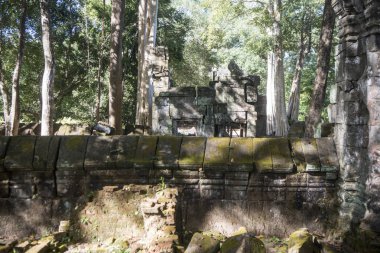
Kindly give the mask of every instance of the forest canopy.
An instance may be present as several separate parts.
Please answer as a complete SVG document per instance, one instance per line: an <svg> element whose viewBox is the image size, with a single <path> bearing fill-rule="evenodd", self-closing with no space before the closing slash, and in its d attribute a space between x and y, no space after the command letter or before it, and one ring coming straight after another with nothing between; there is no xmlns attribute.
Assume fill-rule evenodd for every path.
<svg viewBox="0 0 380 253"><path fill-rule="evenodd" d="M157 27L157 45L169 47L170 73L173 86L208 86L211 71L225 68L230 60L234 59L246 74L255 74L261 77L260 93L265 94L268 52L272 50L274 43L271 29L272 23L271 14L266 3L271 1L217 0L159 0ZM111 0L68 0L64 1L48 1L52 42L55 61L55 69L53 98L55 106L54 115L54 122L84 122L93 123L98 120L107 121L109 69L111 6ZM39 122L41 115L41 85L44 67L44 61L39 4L37 0L14 1L0 0L0 53L1 81L9 96L12 90L13 77L19 52L20 29L23 13L23 3L26 7L25 38L19 84L20 122ZM310 103L315 75L320 31L325 1L319 0L283 0L281 8L281 21L285 92L285 99L288 104L301 44L306 50L300 83L300 93L299 120L304 120ZM135 115L138 63L138 0L127 0L125 4L124 27L122 44L123 122L133 124ZM334 68L330 67L329 84L334 81ZM0 106L4 112L4 102ZM326 118L325 110L322 117ZM332 61L329 66L334 66Z"/></svg>

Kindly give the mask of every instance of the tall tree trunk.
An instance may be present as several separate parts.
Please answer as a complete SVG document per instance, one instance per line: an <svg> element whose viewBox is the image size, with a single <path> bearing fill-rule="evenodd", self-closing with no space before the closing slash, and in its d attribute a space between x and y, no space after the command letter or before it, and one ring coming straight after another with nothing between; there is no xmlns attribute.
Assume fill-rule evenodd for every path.
<svg viewBox="0 0 380 253"><path fill-rule="evenodd" d="M274 49L274 53L271 60L273 63L273 72L272 70L273 78L271 78L272 84L267 83L269 86L273 86L273 91L270 95L267 90L267 100L272 107L271 109L267 107L267 119L273 119L273 122L268 121L267 126L267 134L270 135L282 136L286 136L289 128L287 120L285 104L285 89L284 78L283 55L282 39L281 22L281 14L282 4L281 0L275 0L269 2L269 11L273 18L273 33ZM271 112L274 115L270 115ZM274 124L271 127L270 124Z"/></svg>
<svg viewBox="0 0 380 253"><path fill-rule="evenodd" d="M320 121L321 117L321 112L323 108L323 104L325 96L326 86L328 76L330 60L330 56L332 47L333 34L335 23L335 14L331 4L331 0L326 0L324 10L322 25L320 37L318 54L316 76L314 81L314 85L313 94L306 123L305 130L305 137L313 137L317 126Z"/></svg>
<svg viewBox="0 0 380 253"><path fill-rule="evenodd" d="M45 63L43 76L42 80L41 91L42 106L41 125L41 135L53 135L53 119L54 99L54 95L53 93L54 83L55 65L53 53L51 34L50 27L50 20L49 11L48 0L40 0L41 21L42 33L42 39L44 58Z"/></svg>
<svg viewBox="0 0 380 253"><path fill-rule="evenodd" d="M151 102L152 90L148 91L153 87L149 88L151 81L150 60L151 62L151 51L154 47L156 42L157 20L158 6L158 0L140 0L139 9L139 33L138 44L139 42L138 51L138 80L137 95L136 118L136 124L151 126Z"/></svg>
<svg viewBox="0 0 380 253"><path fill-rule="evenodd" d="M25 40L25 25L27 13L27 4L26 0L23 0L22 5L22 15L20 20L19 29L19 43L18 50L17 59L14 70L12 80L12 96L11 100L10 123L10 135L18 135L20 116L20 103L19 84L20 76L22 65L24 52Z"/></svg>
<svg viewBox="0 0 380 253"><path fill-rule="evenodd" d="M2 67L1 54L0 55L0 92L2 97L3 103L3 114L5 126L5 135L9 136L10 134L10 118L9 105L9 92L6 86L5 87L3 71Z"/></svg>
<svg viewBox="0 0 380 253"><path fill-rule="evenodd" d="M102 18L101 38L99 44L99 52L98 65L97 82L98 86L97 87L97 93L95 111L95 116L96 122L99 122L100 120L100 108L101 98L102 84L101 75L103 55L104 32L104 25L105 21L104 18L104 14ZM105 11L105 0L103 0L103 11Z"/></svg>
<svg viewBox="0 0 380 253"><path fill-rule="evenodd" d="M295 73L293 78L288 106L287 115L289 121L294 122L298 121L299 111L300 99L301 81L302 73L304 65L304 61L307 55L309 54L310 50L309 51L311 40L311 26L310 21L306 23L305 15L303 19L303 24L301 29L300 40L300 46L297 60L295 69ZM306 45L306 38L305 33L309 34L308 35L308 39L309 45Z"/></svg>
<svg viewBox="0 0 380 253"><path fill-rule="evenodd" d="M122 104L123 100L122 73L122 36L124 19L125 5L125 0L112 0L111 28L111 40L110 63L110 73L109 96L109 122L111 126L115 128L115 134L122 134Z"/></svg>

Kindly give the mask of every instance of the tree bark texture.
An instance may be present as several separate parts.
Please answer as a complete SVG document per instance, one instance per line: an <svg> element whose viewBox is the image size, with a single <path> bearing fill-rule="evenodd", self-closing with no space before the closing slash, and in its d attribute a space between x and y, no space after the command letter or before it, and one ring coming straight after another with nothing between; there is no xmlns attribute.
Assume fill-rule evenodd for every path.
<svg viewBox="0 0 380 253"><path fill-rule="evenodd" d="M9 116L10 118L9 105L9 92L6 86L5 87L3 71L2 67L1 54L0 55L0 92L2 97L3 103L3 113L5 128L5 135L9 136L10 134L10 121Z"/></svg>
<svg viewBox="0 0 380 253"><path fill-rule="evenodd" d="M305 59L309 53L309 51L311 40L311 28L310 23L305 22L307 21L303 17L303 26L301 30L300 39L300 45L295 69L295 73L292 82L291 90L288 104L287 117L290 122L294 122L298 121L300 101L301 80L303 68ZM306 32L308 35L309 46L306 45L307 42Z"/></svg>
<svg viewBox="0 0 380 253"><path fill-rule="evenodd" d="M53 88L54 90L54 83L55 65L53 53L51 33L50 26L50 20L49 11L48 0L40 0L41 21L42 33L42 39L44 58L45 63L43 76L42 80L41 91L42 104L41 127L41 135L44 136L53 134L53 121L54 99Z"/></svg>
<svg viewBox="0 0 380 253"><path fill-rule="evenodd" d="M102 18L101 38L99 44L99 52L98 63L97 82L98 86L97 87L97 93L95 109L95 116L96 122L99 122L100 120L100 108L101 100L102 86L103 86L101 78L103 54L104 33L104 22L105 24L104 15ZM105 9L105 0L103 0L103 12Z"/></svg>
<svg viewBox="0 0 380 253"><path fill-rule="evenodd" d="M305 137L313 137L317 126L320 121L321 117L321 113L323 108L323 104L325 97L326 89L326 85L328 76L330 61L330 57L332 46L334 26L335 26L335 14L331 4L331 0L326 0L325 3L323 18L321 31L319 43L319 47L317 61L317 66L316 75L314 83L313 93L306 123L305 128Z"/></svg>
<svg viewBox="0 0 380 253"><path fill-rule="evenodd" d="M138 80L137 95L136 118L136 124L138 125L151 126L151 109L149 96L153 93L149 90L151 75L150 70L151 52L155 45L156 38L157 14L158 0L140 0L139 9L139 31L138 44Z"/></svg>
<svg viewBox="0 0 380 253"><path fill-rule="evenodd" d="M19 84L20 76L22 65L24 53L25 41L25 26L27 14L27 1L23 0L22 5L22 12L19 27L19 41L17 58L13 74L12 81L12 92L10 116L10 135L14 136L18 134L20 118L20 99Z"/></svg>
<svg viewBox="0 0 380 253"><path fill-rule="evenodd" d="M267 122L267 135L286 136L289 128L287 120L285 102L285 89L284 78L283 55L282 39L281 22L281 12L282 4L281 0L275 0L270 2L269 11L273 18L273 32L274 50L271 62L273 62L273 70L271 71L273 76L270 80L272 84L267 83L269 86L273 86L273 91L267 92L267 100L272 108L271 109L267 107L267 120L273 119ZM270 115L271 112L274 115ZM271 127L270 124L274 124Z"/></svg>
<svg viewBox="0 0 380 253"><path fill-rule="evenodd" d="M122 35L124 24L125 2L124 0L113 0L112 3L111 26L111 39L110 62L110 72L109 95L109 124L115 128L115 134L123 134L122 123L122 115L123 93L123 88L122 83L123 79L122 62Z"/></svg>

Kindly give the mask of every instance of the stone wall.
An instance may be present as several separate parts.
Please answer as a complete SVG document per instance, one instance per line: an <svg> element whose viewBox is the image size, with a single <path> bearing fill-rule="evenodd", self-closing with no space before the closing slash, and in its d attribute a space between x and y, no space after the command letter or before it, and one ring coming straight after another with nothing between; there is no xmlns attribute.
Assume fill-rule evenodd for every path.
<svg viewBox="0 0 380 253"><path fill-rule="evenodd" d="M245 226L252 232L280 235L286 235L297 228L306 226L323 234L335 218L334 210L336 202L336 183L339 167L334 142L331 138L312 139L262 138L216 138L160 136L59 136L46 137L24 136L22 137L0 137L0 228L0 237L10 235L24 235L30 233L41 233L53 227L74 208L71 200L106 186L122 186L128 184L143 184L148 185L161 184L172 185L180 188L183 228L193 231L210 228L221 230L227 234L240 226Z"/></svg>
<svg viewBox="0 0 380 253"><path fill-rule="evenodd" d="M332 122L335 123L335 138L340 165L340 187L339 196L341 200L340 213L340 226L343 231L350 233L357 230L360 224L360 230L371 231L380 236L380 200L379 196L380 182L380 154L379 137L380 86L380 2L376 0L335 0L333 4L335 12L338 16L339 42L336 52L336 86L332 88L331 104L329 109Z"/></svg>

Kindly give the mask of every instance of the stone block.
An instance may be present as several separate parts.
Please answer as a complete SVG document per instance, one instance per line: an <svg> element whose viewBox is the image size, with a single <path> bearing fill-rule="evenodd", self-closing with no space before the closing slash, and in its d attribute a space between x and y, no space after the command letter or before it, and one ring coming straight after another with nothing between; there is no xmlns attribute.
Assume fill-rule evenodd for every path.
<svg viewBox="0 0 380 253"><path fill-rule="evenodd" d="M222 170L226 170L229 163L229 158L230 138L209 137L207 139L203 167L205 171L208 170L212 170L214 169L219 171Z"/></svg>
<svg viewBox="0 0 380 253"><path fill-rule="evenodd" d="M93 170L89 172L88 180L91 189L101 189L105 186L121 186L129 184L149 184L149 175L150 171L147 169L132 169L122 170L116 169L118 170Z"/></svg>
<svg viewBox="0 0 380 253"><path fill-rule="evenodd" d="M295 174L287 175L286 180L286 185L287 189L291 188L295 188L296 189L301 187L307 187L308 183L308 174L306 173L299 173Z"/></svg>
<svg viewBox="0 0 380 253"><path fill-rule="evenodd" d="M296 166L298 172L304 172L306 169L306 163L304 154L303 149L302 139L298 138L290 138L291 150L292 150L293 160Z"/></svg>
<svg viewBox="0 0 380 253"><path fill-rule="evenodd" d="M367 39L366 40L367 50L371 52L375 52L380 51L380 34L371 34L365 38Z"/></svg>
<svg viewBox="0 0 380 253"><path fill-rule="evenodd" d="M269 138L254 138L253 141L253 158L256 171L260 172L261 173L265 173L272 172L273 168L273 165L271 151L271 143L274 141Z"/></svg>
<svg viewBox="0 0 380 253"><path fill-rule="evenodd" d="M231 138L230 145L229 163L228 167L228 171L246 171L250 172L254 170L253 161L253 139L251 138Z"/></svg>
<svg viewBox="0 0 380 253"><path fill-rule="evenodd" d="M3 171L4 171L4 161L6 154L7 149L10 138L11 137L5 136L0 136L0 172Z"/></svg>
<svg viewBox="0 0 380 253"><path fill-rule="evenodd" d="M4 172L0 172L0 198L7 198L9 195L9 177L8 173Z"/></svg>
<svg viewBox="0 0 380 253"><path fill-rule="evenodd" d="M154 165L155 169L163 168L168 169L176 169L178 168L178 164L179 158L182 139L182 137L168 136L160 136L158 140L157 148L156 153L156 158L154 162Z"/></svg>
<svg viewBox="0 0 380 253"><path fill-rule="evenodd" d="M316 141L316 139L301 139L302 147L305 159L306 167L305 166L305 171L310 172L317 172L321 170L321 167L319 157L318 149Z"/></svg>
<svg viewBox="0 0 380 253"><path fill-rule="evenodd" d="M137 169L153 169L153 164L156 159L155 155L158 138L157 136L140 136L137 146L134 161L134 168Z"/></svg>
<svg viewBox="0 0 380 253"><path fill-rule="evenodd" d="M223 185L225 184L225 180L223 179L200 179L199 182L200 185Z"/></svg>
<svg viewBox="0 0 380 253"><path fill-rule="evenodd" d="M200 197L203 199L224 199L224 185L201 185L200 188Z"/></svg>
<svg viewBox="0 0 380 253"><path fill-rule="evenodd" d="M14 198L29 198L34 197L51 198L55 197L56 190L55 186L54 177L54 172L50 171L26 171L24 172L15 172L11 173L10 178L10 196Z"/></svg>
<svg viewBox="0 0 380 253"><path fill-rule="evenodd" d="M82 195L86 192L88 185L87 179L84 170L58 170L54 173L56 174L57 196L60 197L78 197Z"/></svg>
<svg viewBox="0 0 380 253"><path fill-rule="evenodd" d="M36 136L15 136L10 138L10 142L7 149L6 156L4 162L4 166L6 170L11 171L27 171L33 169L33 158Z"/></svg>
<svg viewBox="0 0 380 253"><path fill-rule="evenodd" d="M307 178L308 182L307 188L317 188L321 189L324 188L326 180L325 174L315 173L311 174L308 174Z"/></svg>
<svg viewBox="0 0 380 253"><path fill-rule="evenodd" d="M179 166L180 169L190 169L197 170L203 166L203 162L205 154L205 150L206 138L204 137L183 137L183 138L180 151Z"/></svg>
<svg viewBox="0 0 380 253"><path fill-rule="evenodd" d="M318 149L320 164L321 162L321 171L328 172L335 172L339 171L339 164L336 151L335 148L335 144L333 138L319 138L321 139L316 139Z"/></svg>
<svg viewBox="0 0 380 253"><path fill-rule="evenodd" d="M208 171L200 170L199 172L199 176L200 178L209 179L224 179L225 177L225 172L223 171Z"/></svg>
<svg viewBox="0 0 380 253"><path fill-rule="evenodd" d="M289 142L287 138L275 138L277 139L273 139L271 147L272 160L273 172L276 173L292 173L294 170L294 165L292 160L291 153L289 147Z"/></svg>
<svg viewBox="0 0 380 253"><path fill-rule="evenodd" d="M136 135L132 135L130 136L118 136L118 143L116 144L115 155L117 154L116 168L119 169L133 169L134 164L134 160L138 143L139 138L140 137Z"/></svg>
<svg viewBox="0 0 380 253"><path fill-rule="evenodd" d="M33 165L33 169L37 171L44 171L46 170L51 171L55 170L58 157L59 148L60 144L60 137L58 136L39 136L36 141L34 153Z"/></svg>
<svg viewBox="0 0 380 253"><path fill-rule="evenodd" d="M228 187L228 189L226 186L225 191L225 199L230 200L245 200L247 197L247 192L246 188L244 189L237 189Z"/></svg>
<svg viewBox="0 0 380 253"><path fill-rule="evenodd" d="M152 184L158 184L162 182L163 179L165 182L173 178L173 170L169 169L163 169L165 168L160 169L156 168L153 170L149 170L149 183Z"/></svg>
<svg viewBox="0 0 380 253"><path fill-rule="evenodd" d="M110 159L110 151L113 140L113 136L91 136L88 138L87 149L84 164L84 169L88 171L93 170L101 170L110 169L107 164Z"/></svg>
<svg viewBox="0 0 380 253"><path fill-rule="evenodd" d="M61 136L61 141L58 158L57 163L57 170L84 170L84 164L86 149L88 138L88 136Z"/></svg>

